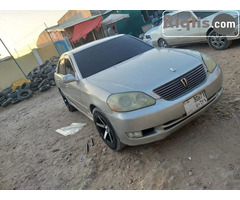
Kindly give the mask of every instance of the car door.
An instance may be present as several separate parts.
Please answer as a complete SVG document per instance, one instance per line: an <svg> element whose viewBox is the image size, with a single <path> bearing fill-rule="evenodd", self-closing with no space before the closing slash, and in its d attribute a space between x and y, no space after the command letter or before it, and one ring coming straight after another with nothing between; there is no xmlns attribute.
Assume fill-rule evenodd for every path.
<svg viewBox="0 0 240 200"><path fill-rule="evenodd" d="M64 64L65 59L63 58L61 58L58 63L57 71L56 72L55 77L55 81L57 85L61 90L64 93L66 93L66 84L62 82L62 76L66 75L65 66L65 62Z"/></svg>
<svg viewBox="0 0 240 200"><path fill-rule="evenodd" d="M168 25L166 21L166 24L164 25L163 23L162 27L163 37L167 42L170 45L176 45L178 42L178 28L176 26L177 14L173 14L171 17L173 18L171 23L173 26L173 27ZM165 15L164 17L166 17ZM167 19L166 20L167 22Z"/></svg>
<svg viewBox="0 0 240 200"><path fill-rule="evenodd" d="M66 88L68 96L70 100L74 105L78 107L78 109L85 113L88 113L88 108L85 101L84 94L85 96L84 88L84 84L80 77L77 75L76 70L73 66L74 66L72 61L70 57L68 56L66 56L64 60L66 72L66 74L71 74L79 81L74 81L66 84Z"/></svg>
<svg viewBox="0 0 240 200"><path fill-rule="evenodd" d="M180 25L179 24L178 33L178 44L183 44L199 42L201 41L200 36L200 27L198 27L197 22L197 20L195 16L192 12L188 11L184 11L177 14L177 18L178 18L180 24L183 21L185 21L189 23L189 28L185 28ZM185 25L186 25L186 23L182 24Z"/></svg>

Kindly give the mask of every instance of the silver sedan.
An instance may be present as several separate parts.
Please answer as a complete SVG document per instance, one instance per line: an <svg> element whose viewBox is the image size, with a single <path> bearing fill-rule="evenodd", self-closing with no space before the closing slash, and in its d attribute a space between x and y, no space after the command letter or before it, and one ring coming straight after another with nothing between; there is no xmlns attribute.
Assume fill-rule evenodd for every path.
<svg viewBox="0 0 240 200"><path fill-rule="evenodd" d="M55 80L60 92L67 107L71 111L78 110L94 121L96 128L104 142L113 150L120 150L126 145L132 146L144 144L163 139L198 116L219 99L222 92L222 72L220 68L213 60L210 56L196 51L164 48L155 48L131 36L125 35L119 35L92 42L65 53L60 57L55 76Z"/></svg>

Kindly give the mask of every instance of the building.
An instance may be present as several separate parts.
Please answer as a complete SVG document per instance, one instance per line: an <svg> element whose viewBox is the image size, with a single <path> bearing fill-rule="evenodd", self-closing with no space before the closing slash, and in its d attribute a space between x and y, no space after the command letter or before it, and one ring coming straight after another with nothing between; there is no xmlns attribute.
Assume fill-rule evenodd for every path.
<svg viewBox="0 0 240 200"><path fill-rule="evenodd" d="M125 34L129 34L134 36L138 38L141 33L144 33L149 30L152 26L152 22L157 18L161 17L163 10L108 10L103 13L103 19L107 18L110 14L129 14L129 18L122 20L116 22L115 25L117 29L118 33Z"/></svg>
<svg viewBox="0 0 240 200"><path fill-rule="evenodd" d="M40 35L37 42L37 46L40 47L46 46L53 42L57 50L60 55L65 52L71 49L86 43L105 37L104 31L101 26L102 16L103 11L93 10L70 10L58 20L58 25L50 27L43 31Z"/></svg>

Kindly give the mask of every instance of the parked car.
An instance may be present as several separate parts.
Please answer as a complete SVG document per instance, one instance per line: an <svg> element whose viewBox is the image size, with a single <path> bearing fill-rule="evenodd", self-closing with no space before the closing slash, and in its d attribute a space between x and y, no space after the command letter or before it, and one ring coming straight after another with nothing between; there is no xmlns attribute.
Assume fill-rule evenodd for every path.
<svg viewBox="0 0 240 200"><path fill-rule="evenodd" d="M104 142L113 150L120 150L126 145L132 146L144 144L163 139L198 116L218 100L222 92L222 72L219 66L207 55L196 51L175 49L155 48L134 37L127 35L117 35L92 42L65 53L60 57L55 76L56 84L69 111L73 111L77 109L94 121L96 128Z"/></svg>
<svg viewBox="0 0 240 200"><path fill-rule="evenodd" d="M212 12L188 11L174 11L167 14L173 17L173 23L174 27L164 26L163 22L158 28L154 27L148 31L147 35L146 33L147 42L155 46L162 47L166 47L182 45L203 42L208 42L209 46L217 50L222 50L227 48L232 44L232 40L239 39L240 37L239 33L240 29L238 16L236 11L227 12L221 11L216 12L216 11ZM234 16L237 24L236 28L234 32L231 36L239 36L237 37L228 37L221 35L217 33L213 30L212 26L206 27L202 26L204 20L208 20L211 26L213 20L216 15L224 13L231 14L233 16ZM190 26L189 30L180 26L177 27L176 24L177 20L175 19L181 20L185 20L189 21ZM195 26L191 21L196 21ZM197 25L199 22L200 26Z"/></svg>

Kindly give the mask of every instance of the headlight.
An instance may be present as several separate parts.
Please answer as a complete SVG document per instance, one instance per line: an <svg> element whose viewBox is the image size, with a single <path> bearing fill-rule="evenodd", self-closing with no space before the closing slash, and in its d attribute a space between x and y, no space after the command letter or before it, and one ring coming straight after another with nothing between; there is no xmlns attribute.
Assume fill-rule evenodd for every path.
<svg viewBox="0 0 240 200"><path fill-rule="evenodd" d="M127 93L122 93L114 94L110 95L108 99L107 98L107 103L112 110L118 112L122 112L131 111L146 107L155 104L155 99L141 92L125 92Z"/></svg>
<svg viewBox="0 0 240 200"><path fill-rule="evenodd" d="M213 72L217 65L215 61L208 55L203 53L201 53L202 57L203 60L209 72Z"/></svg>
<svg viewBox="0 0 240 200"><path fill-rule="evenodd" d="M146 39L151 39L151 36L150 35L146 35Z"/></svg>

